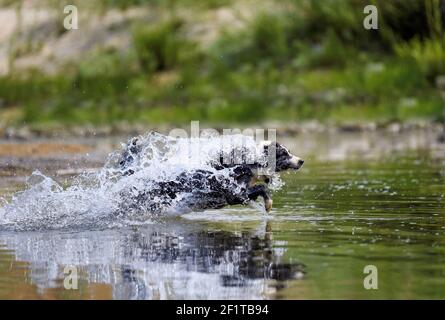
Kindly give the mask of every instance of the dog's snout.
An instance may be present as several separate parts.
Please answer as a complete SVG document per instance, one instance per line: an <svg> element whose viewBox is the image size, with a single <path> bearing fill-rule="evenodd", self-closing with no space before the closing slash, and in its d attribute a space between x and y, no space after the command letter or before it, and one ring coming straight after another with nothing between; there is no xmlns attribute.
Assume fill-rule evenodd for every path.
<svg viewBox="0 0 445 320"><path fill-rule="evenodd" d="M304 161L298 157L294 156L289 160L289 168L297 170L303 165Z"/></svg>

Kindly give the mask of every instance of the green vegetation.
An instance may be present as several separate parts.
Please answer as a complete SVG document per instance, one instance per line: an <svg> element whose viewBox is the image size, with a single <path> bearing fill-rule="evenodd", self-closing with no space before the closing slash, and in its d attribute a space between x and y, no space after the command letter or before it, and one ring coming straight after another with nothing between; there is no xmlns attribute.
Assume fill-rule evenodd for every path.
<svg viewBox="0 0 445 320"><path fill-rule="evenodd" d="M445 121L444 101L436 85L438 77L445 74L445 36L442 29L445 18L444 1L435 0L391 1L379 0L371 2L379 8L379 30L367 30L363 29L364 7L370 1L358 0L332 0L328 1L306 0L282 1L278 9L267 13L260 12L240 30L223 32L210 46L201 46L186 34L187 27L194 21L184 21L171 14L155 23L135 22L131 28L133 46L126 53L106 48L87 55L79 63L67 65L59 74L49 75L38 71L16 72L0 78L1 109L16 108L20 110L20 120L29 123L109 123L123 120L134 121L180 123L195 119L210 122L256 122L274 119L288 121L315 119L334 122L373 121L385 122L422 118L440 121ZM160 5L157 9L175 8L174 13L193 5L189 0L179 0ZM233 1L209 0L200 9L206 11L222 6L231 6ZM102 3L107 8L125 8L129 2L107 0ZM158 2L135 0L130 4L141 6Z"/></svg>

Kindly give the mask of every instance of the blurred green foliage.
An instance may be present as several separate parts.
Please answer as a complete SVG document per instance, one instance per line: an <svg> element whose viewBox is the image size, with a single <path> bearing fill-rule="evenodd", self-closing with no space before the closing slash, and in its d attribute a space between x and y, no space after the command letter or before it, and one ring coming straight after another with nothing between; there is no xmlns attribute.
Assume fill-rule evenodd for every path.
<svg viewBox="0 0 445 320"><path fill-rule="evenodd" d="M68 65L61 74L49 75L34 71L0 77L0 94L4 108L19 106L23 109L23 121L30 122L102 123L122 120L179 123L195 119L211 122L254 122L273 119L286 121L316 119L324 121L386 121L422 118L445 120L444 103L436 86L436 77L445 74L445 39L442 31L445 11L445 0L378 0L370 1L379 8L379 30L365 30L363 26L365 0L286 0L286 10L259 14L241 30L223 32L210 46L202 48L188 38L184 31L184 22L173 15L155 24L135 23L132 29L133 47L126 53L109 50L99 50L76 65ZM211 0L205 8L223 5L231 5L231 1ZM120 7L123 2L109 0L104 2L106 7ZM168 3L173 9L181 2L191 6L186 0L179 0ZM130 5L144 5L151 1L133 0Z"/></svg>
<svg viewBox="0 0 445 320"><path fill-rule="evenodd" d="M97 0L97 5L105 9L115 8L122 9L127 9L134 6L155 5L159 6L172 7L178 5L195 6L193 7L199 6L205 8L215 8L226 5L230 4L232 0L206 0L202 1L190 0Z"/></svg>
<svg viewBox="0 0 445 320"><path fill-rule="evenodd" d="M192 53L190 51L194 49L193 44L184 40L180 33L182 22L178 19L172 19L168 21L162 22L152 27L143 25L138 25L133 28L133 41L138 61L142 71L148 73L152 73L165 71L180 67L181 64L187 63L187 54Z"/></svg>

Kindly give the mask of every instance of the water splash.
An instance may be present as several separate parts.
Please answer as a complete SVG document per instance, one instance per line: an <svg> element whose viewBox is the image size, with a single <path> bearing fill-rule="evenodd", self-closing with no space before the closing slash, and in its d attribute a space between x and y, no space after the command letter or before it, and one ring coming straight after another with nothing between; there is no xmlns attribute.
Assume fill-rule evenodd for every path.
<svg viewBox="0 0 445 320"><path fill-rule="evenodd" d="M230 179L229 170L216 170L211 164L218 160L220 156L242 148L249 150L248 154L254 157L259 161L263 161L261 149L252 137L240 135L194 138L174 138L151 132L143 136L137 137L138 153L131 155L133 161L124 168L119 166L119 161L125 151L125 144L123 149L110 154L104 167L94 173L88 172L75 177L65 186L36 170L28 179L26 189L15 194L10 202L0 199L0 203L5 203L0 209L0 230L27 230L109 228L152 223L155 218L168 214L183 214L187 209L182 205L190 194L179 194L174 200L167 203L161 198L152 198L149 206L138 206L132 205L137 194L157 188L160 181L175 181L181 173L202 169L213 172L222 179ZM271 189L281 189L282 183L278 176L274 176ZM130 169L134 173L130 175L124 174ZM206 192L204 185L202 192ZM134 137L129 143L135 141Z"/></svg>

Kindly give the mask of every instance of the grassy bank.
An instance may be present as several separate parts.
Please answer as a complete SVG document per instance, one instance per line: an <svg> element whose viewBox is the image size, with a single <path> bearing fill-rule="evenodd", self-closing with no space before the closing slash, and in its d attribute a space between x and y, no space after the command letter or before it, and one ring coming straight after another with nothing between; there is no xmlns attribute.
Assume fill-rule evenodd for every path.
<svg viewBox="0 0 445 320"><path fill-rule="evenodd" d="M373 1L379 9L379 30L364 30L363 25L363 8L369 1L344 0L332 1L283 1L276 11L260 12L240 30L223 32L207 47L201 46L185 33L190 23L174 13L194 5L183 0L160 5L160 10L168 10L169 14L155 23L134 22L131 27L131 47L124 52L108 48L100 48L87 54L78 62L65 65L59 73L49 75L37 70L17 71L0 78L0 112L16 124L31 123L101 124L120 121L162 123L180 123L196 120L211 122L258 122L270 120L298 121L314 119L333 122L370 121L384 122L414 119L445 120L443 92L445 87L445 40L443 32L444 12L440 8L441 1ZM232 2L211 0L205 5L200 5L199 12L230 6ZM119 7L119 2L105 2L101 10ZM146 5L146 1L133 1L132 5Z"/></svg>

